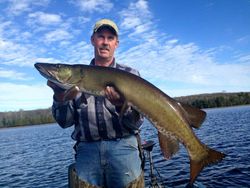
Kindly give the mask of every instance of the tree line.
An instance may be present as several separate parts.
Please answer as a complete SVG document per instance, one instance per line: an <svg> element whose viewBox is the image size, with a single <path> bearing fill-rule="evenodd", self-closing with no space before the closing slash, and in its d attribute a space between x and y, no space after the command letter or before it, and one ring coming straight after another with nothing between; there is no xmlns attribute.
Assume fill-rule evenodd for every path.
<svg viewBox="0 0 250 188"><path fill-rule="evenodd" d="M249 105L250 103L250 92L241 92L237 93L220 93L206 94L186 96L181 97L177 97L175 98L177 101L185 103L198 108L209 108L222 107L240 105ZM51 112L51 108L46 109L32 110L27 111L21 110L14 112L0 112L0 128L7 127L21 126L30 125L44 124L49 123L54 123L55 121L53 117Z"/></svg>
<svg viewBox="0 0 250 188"><path fill-rule="evenodd" d="M201 109L202 108L207 108L224 107L240 105L249 105L250 103L250 92L240 92L238 93L220 93L206 94L194 95L181 97L177 97L175 98L176 100L190 105Z"/></svg>
<svg viewBox="0 0 250 188"><path fill-rule="evenodd" d="M46 109L32 110L27 111L21 110L14 112L0 112L0 128L6 127L23 126L30 125L34 125L50 123L56 122L55 121L52 115L51 110L50 108Z"/></svg>

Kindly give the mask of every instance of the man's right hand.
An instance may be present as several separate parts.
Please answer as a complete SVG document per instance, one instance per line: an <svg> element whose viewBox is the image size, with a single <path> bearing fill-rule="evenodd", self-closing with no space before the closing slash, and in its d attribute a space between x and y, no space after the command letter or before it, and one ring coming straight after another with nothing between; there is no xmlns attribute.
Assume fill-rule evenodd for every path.
<svg viewBox="0 0 250 188"><path fill-rule="evenodd" d="M75 98L79 91L79 88L77 86L73 86L73 87L67 90L63 89L59 87L55 84L52 82L48 80L47 83L47 84L54 92L54 96L55 100L59 102L63 102L69 100L71 100Z"/></svg>

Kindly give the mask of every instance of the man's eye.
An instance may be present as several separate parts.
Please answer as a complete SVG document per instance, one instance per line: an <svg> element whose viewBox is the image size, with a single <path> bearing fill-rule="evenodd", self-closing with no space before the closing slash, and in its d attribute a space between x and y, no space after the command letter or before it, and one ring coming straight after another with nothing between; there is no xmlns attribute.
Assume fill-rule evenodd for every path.
<svg viewBox="0 0 250 188"><path fill-rule="evenodd" d="M115 39L113 38L115 37L109 37L108 40L110 40L110 41Z"/></svg>

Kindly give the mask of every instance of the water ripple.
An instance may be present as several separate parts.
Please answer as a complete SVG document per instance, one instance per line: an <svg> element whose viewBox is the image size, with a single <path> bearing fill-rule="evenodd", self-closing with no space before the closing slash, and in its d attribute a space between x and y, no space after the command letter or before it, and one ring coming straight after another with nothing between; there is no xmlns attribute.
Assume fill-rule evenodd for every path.
<svg viewBox="0 0 250 188"><path fill-rule="evenodd" d="M72 148L74 144L70 137L73 128L64 130L55 124L53 125L47 125L17 128L4 129L0 129L0 146L1 150L0 157L0 188L18 187L37 188L51 187L67 188L67 175L68 167L74 160L74 152ZM210 147L223 152L227 154L226 158L220 163L205 168L198 177L196 182L195 187L212 187L249 187L250 183L250 161L249 157L250 149L250 139L249 135L250 127L250 106L213 109L207 109L207 117L201 128L195 131L200 140L205 143ZM152 154L155 169L160 173L161 177L156 177L167 187L185 187L188 182L189 176L189 159L185 148L181 145L180 150L171 160L165 160L162 156L157 138L157 131L145 120L142 132L142 140L153 140L156 144L154 147ZM148 186L150 181L149 170L149 162L146 161L145 171L146 183Z"/></svg>

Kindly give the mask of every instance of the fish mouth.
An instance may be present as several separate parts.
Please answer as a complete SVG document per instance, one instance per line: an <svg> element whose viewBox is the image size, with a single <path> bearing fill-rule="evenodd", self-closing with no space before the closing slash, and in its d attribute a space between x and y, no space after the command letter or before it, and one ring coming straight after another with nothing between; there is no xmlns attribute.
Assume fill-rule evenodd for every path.
<svg viewBox="0 0 250 188"><path fill-rule="evenodd" d="M58 85L64 84L58 80L56 76L55 78L56 75L53 75L53 72L56 72L56 68L53 66L49 66L49 64L47 63L35 63L34 67L35 65L35 67L39 72L42 76L54 83Z"/></svg>
<svg viewBox="0 0 250 188"><path fill-rule="evenodd" d="M64 83L58 79L56 74L53 74L53 72L56 72L58 67L62 66L60 64L54 65L56 66L51 66L51 64L47 63L41 63L39 62L34 64L35 67L39 72L42 76L54 83L58 86L64 89L68 89L72 87L72 86L73 85Z"/></svg>
<svg viewBox="0 0 250 188"><path fill-rule="evenodd" d="M41 73L39 74L43 74L41 75L47 78L47 79L51 79L52 77L52 73L51 75L50 71L47 71L49 70L44 67L46 67L46 63L35 63L35 65L34 65L36 69Z"/></svg>

